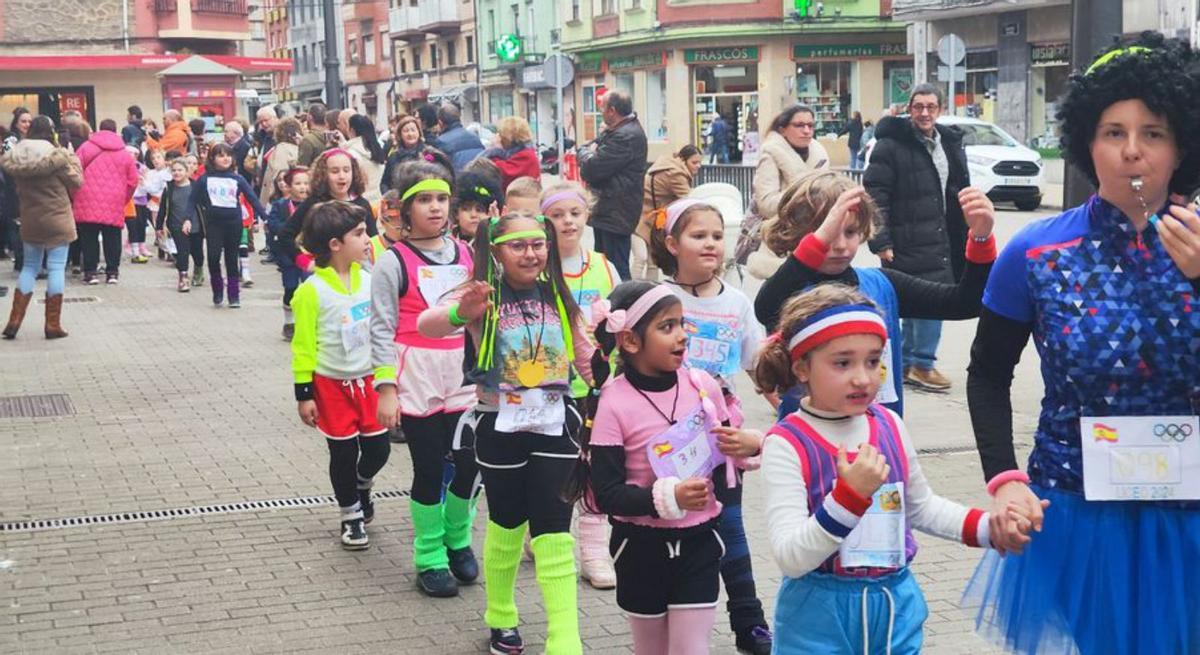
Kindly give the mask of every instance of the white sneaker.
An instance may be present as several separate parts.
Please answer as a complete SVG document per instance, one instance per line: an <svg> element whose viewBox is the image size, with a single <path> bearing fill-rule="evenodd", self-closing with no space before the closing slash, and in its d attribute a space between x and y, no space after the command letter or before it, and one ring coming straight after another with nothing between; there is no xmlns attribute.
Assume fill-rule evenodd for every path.
<svg viewBox="0 0 1200 655"><path fill-rule="evenodd" d="M600 590L614 589L616 585L615 571L611 561L607 558L582 561L580 569L580 577L587 581L594 588Z"/></svg>

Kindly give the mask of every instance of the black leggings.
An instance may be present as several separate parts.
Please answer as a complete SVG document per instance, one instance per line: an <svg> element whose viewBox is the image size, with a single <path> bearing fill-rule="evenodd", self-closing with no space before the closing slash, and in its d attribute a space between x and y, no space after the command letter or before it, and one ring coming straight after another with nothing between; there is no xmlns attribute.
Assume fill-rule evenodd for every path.
<svg viewBox="0 0 1200 655"><path fill-rule="evenodd" d="M476 454L488 503L489 519L505 529L513 529L528 521L530 536L535 537L543 534L569 532L574 504L563 499L564 489L578 458L578 446L572 436L578 433L579 418L572 404L568 404L567 423L562 436L549 436L531 433L499 433L495 431L496 412L478 412L480 418L475 431Z"/></svg>
<svg viewBox="0 0 1200 655"><path fill-rule="evenodd" d="M177 252L175 259L175 266L180 273L187 273L189 269L189 254L197 271L202 270L204 263L204 248L205 238L203 234L193 232L189 234L184 234L181 229L171 230L171 237L175 244Z"/></svg>
<svg viewBox="0 0 1200 655"><path fill-rule="evenodd" d="M337 502L340 507L347 508L354 506L359 500L359 489L369 489L375 476L387 462L390 452L390 444L386 432L379 435L371 436L360 435L349 439L326 439L330 452L329 473Z"/></svg>
<svg viewBox="0 0 1200 655"><path fill-rule="evenodd" d="M78 223L77 228L82 254L84 273L94 274L98 268L100 252L100 244L102 238L106 274L117 274L119 270L122 246L121 237L121 228L116 226L103 225L95 223Z"/></svg>
<svg viewBox="0 0 1200 655"><path fill-rule="evenodd" d="M240 221L216 220L210 220L206 225L209 275L215 286L222 279L221 262L224 254L225 273L228 280L236 281L240 279L239 247L243 228Z"/></svg>
<svg viewBox="0 0 1200 655"><path fill-rule="evenodd" d="M150 222L150 213L149 208L143 205L135 205L135 218L126 218L125 222L128 233L128 241L131 243L144 243L146 240L146 234L147 228Z"/></svg>
<svg viewBox="0 0 1200 655"><path fill-rule="evenodd" d="M402 423L413 465L413 479L411 489L411 499L424 505L436 505L441 503L443 474L447 454L451 454L455 465L455 475L448 488L450 492L461 498L470 499L475 491L478 472L473 453L470 449L452 450L451 443L459 420L463 412L450 413L440 412L424 417L403 416Z"/></svg>

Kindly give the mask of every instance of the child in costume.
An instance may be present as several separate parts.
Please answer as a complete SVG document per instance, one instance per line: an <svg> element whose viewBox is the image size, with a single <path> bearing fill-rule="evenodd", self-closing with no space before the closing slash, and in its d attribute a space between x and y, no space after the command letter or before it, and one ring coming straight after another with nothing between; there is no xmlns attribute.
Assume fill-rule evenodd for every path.
<svg viewBox="0 0 1200 655"><path fill-rule="evenodd" d="M455 237L468 242L473 241L479 222L504 209L504 197L499 187L492 178L483 174L465 171L458 179L456 185L456 194L452 208L453 219L452 230Z"/></svg>
<svg viewBox="0 0 1200 655"><path fill-rule="evenodd" d="M177 252L174 263L178 273L177 292L188 292L191 286L203 285L204 251L204 214L187 214L193 184L188 177L188 167L183 159L175 159L169 167L173 182L161 193L155 226L157 231L164 239L167 235L176 244ZM190 285L188 280L189 256L193 262L195 269Z"/></svg>

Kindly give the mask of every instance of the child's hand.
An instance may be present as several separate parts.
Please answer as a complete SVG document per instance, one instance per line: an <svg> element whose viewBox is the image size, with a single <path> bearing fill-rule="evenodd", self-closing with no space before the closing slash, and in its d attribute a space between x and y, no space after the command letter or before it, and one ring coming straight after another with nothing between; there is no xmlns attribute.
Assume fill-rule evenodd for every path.
<svg viewBox="0 0 1200 655"><path fill-rule="evenodd" d="M192 225L190 220L185 220L183 224L181 229L182 233L186 235L190 235L191 231Z"/></svg>
<svg viewBox="0 0 1200 655"><path fill-rule="evenodd" d="M857 493L864 498L870 498L886 480L890 471L890 467L883 455L873 446L867 443L859 448L857 456L853 464L849 463L845 447L840 447L838 452L837 467L837 477L845 482Z"/></svg>
<svg viewBox="0 0 1200 655"><path fill-rule="evenodd" d="M1026 484L1019 481L1011 481L999 487L996 491L989 519L990 539L998 552L1019 554L1031 540L1030 533L1035 531L1041 532L1045 509L1051 503L1047 500L1039 500Z"/></svg>
<svg viewBox="0 0 1200 655"><path fill-rule="evenodd" d="M820 227L816 230L815 235L825 244L832 244L840 235L846 231L852 221L857 220L857 212L867 194L866 190L860 185L842 192L828 212Z"/></svg>
<svg viewBox="0 0 1200 655"><path fill-rule="evenodd" d="M482 317L492 305L490 298L492 293L492 287L485 281L472 281L467 285L463 294L460 298L457 314L460 318L469 321L474 321Z"/></svg>
<svg viewBox="0 0 1200 655"><path fill-rule="evenodd" d="M728 457L742 458L743 459L755 456L761 452L762 445L764 438L762 434L757 431L740 429L723 426L719 426L713 429L718 438L718 448L720 452Z"/></svg>
<svg viewBox="0 0 1200 655"><path fill-rule="evenodd" d="M693 511L703 510L708 505L711 485L711 481L707 479L694 478L678 483L675 488L675 497L677 505L682 509Z"/></svg>
<svg viewBox="0 0 1200 655"><path fill-rule="evenodd" d="M972 237L985 238L991 235L995 219L994 205L982 191L974 187L966 187L959 192L958 197L965 221L970 229Z"/></svg>
<svg viewBox="0 0 1200 655"><path fill-rule="evenodd" d="M318 414L316 404L314 400L298 401L298 414L303 423L311 427L316 427Z"/></svg>
<svg viewBox="0 0 1200 655"><path fill-rule="evenodd" d="M378 394L377 415L377 421L386 428L393 429L398 425L400 420L400 411L397 388L392 384L380 386Z"/></svg>

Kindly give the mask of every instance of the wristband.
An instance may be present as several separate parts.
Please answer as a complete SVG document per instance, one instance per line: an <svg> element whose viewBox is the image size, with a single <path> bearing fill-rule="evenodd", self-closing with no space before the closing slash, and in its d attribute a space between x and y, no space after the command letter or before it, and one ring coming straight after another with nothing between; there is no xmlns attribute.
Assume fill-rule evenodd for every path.
<svg viewBox="0 0 1200 655"><path fill-rule="evenodd" d="M982 237L972 234L971 238L974 242L982 244L988 242L992 237L990 234L986 236Z"/></svg>
<svg viewBox="0 0 1200 655"><path fill-rule="evenodd" d="M999 488L1008 482L1017 481L1028 485L1030 481L1028 474L1020 470L1015 469L1002 472L994 477L987 483L987 491L990 496L995 496Z"/></svg>
<svg viewBox="0 0 1200 655"><path fill-rule="evenodd" d="M312 382L305 383L294 383L294 393L296 401L299 402L313 400L315 396Z"/></svg>
<svg viewBox="0 0 1200 655"><path fill-rule="evenodd" d="M450 306L448 318L451 325L455 327L461 327L469 323L469 321L461 318L458 314L459 303L456 303Z"/></svg>

